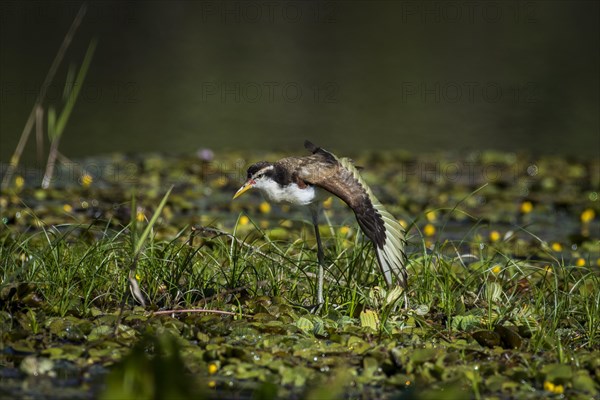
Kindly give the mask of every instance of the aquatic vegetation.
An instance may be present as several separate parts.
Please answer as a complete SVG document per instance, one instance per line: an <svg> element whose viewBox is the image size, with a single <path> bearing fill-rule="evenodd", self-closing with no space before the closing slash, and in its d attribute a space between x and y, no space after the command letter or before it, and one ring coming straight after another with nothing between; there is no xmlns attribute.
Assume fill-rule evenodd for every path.
<svg viewBox="0 0 600 400"><path fill-rule="evenodd" d="M206 396L211 397L395 397L401 392L428 399L443 390L447 398L534 398L563 395L572 398L598 397L600 390L600 247L599 160L579 161L481 153L454 160L445 155L415 157L391 152L365 154L354 157L378 195L402 221L408 232L409 291L387 290L376 270L374 257L345 207L336 199L327 200L321 233L326 249L325 304L319 314L309 312L315 301L316 245L308 217L292 209L266 203L258 196L234 203L229 201L238 186L245 162L237 153L213 158L114 155L106 159L85 160L79 169L89 172L89 178L58 169L51 190L38 190L24 171L19 171L14 186L1 194L0 275L1 395L34 396L32 387L43 387L46 394L83 391L107 398L135 393L139 398ZM171 184L171 195L160 203ZM213 163L220 158L221 171Z"/></svg>

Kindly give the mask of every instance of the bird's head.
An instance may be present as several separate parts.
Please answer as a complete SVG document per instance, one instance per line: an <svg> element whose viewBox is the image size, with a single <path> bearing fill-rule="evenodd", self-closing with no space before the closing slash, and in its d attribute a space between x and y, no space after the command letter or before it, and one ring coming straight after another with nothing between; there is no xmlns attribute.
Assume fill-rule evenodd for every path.
<svg viewBox="0 0 600 400"><path fill-rule="evenodd" d="M235 199L250 189L255 188L261 189L265 188L274 181L273 177L275 170L273 163L262 161L251 165L247 171L247 180L234 195L232 199Z"/></svg>

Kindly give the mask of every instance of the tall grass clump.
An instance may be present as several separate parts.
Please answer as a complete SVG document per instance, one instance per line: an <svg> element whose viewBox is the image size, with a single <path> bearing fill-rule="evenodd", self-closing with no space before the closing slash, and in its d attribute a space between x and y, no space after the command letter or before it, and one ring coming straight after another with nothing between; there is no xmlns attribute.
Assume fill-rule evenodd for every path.
<svg viewBox="0 0 600 400"><path fill-rule="evenodd" d="M32 302L42 306L49 312L62 316L71 313L87 315L92 308L107 309L114 307L117 294L115 290L125 279L123 271L128 255L128 239L118 232L109 238L105 236L106 232L89 226L83 228L78 225L62 225L57 227L45 228L33 234L5 235L0 248L4 274L2 282L2 290L27 284L28 288L23 294L31 297Z"/></svg>
<svg viewBox="0 0 600 400"><path fill-rule="evenodd" d="M32 233L4 233L0 250L3 294L13 289L27 301L40 303L50 312L61 316L71 314L88 315L95 310L113 311L124 298L129 305L141 304L139 297L145 300L147 310L209 307L213 308L242 307L247 299L265 296L303 308L315 304L317 259L316 246L308 228L298 231L298 236L278 236L277 230L267 231L241 213L231 233L215 228L183 229L170 239L157 239L159 206L152 219L143 226L134 220L119 230L72 224L44 228ZM355 319L368 310L377 315L376 326L385 334L395 334L418 328L427 329L447 339L472 334L480 330L494 331L507 326L529 341L524 342L531 352L553 351L561 360L577 348L597 348L600 340L600 311L599 276L592 268L575 266L554 257L541 246L537 257L516 258L511 250L518 239L509 236L494 244L484 241L479 231L487 228L476 222L474 231L456 240L436 241L420 232L417 228L411 230L408 266L410 283L402 296L387 289L379 274L370 244L352 231L331 225L324 227L323 238L326 248L325 305L321 313L327 315L332 312ZM142 296L124 294L123 287L133 293L132 278Z"/></svg>

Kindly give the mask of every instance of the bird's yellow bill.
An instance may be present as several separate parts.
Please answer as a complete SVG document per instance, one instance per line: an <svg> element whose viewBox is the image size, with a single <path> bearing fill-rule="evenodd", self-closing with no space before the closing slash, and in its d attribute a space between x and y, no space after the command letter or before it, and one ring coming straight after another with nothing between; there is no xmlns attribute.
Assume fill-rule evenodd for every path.
<svg viewBox="0 0 600 400"><path fill-rule="evenodd" d="M247 191L253 187L254 182L252 181L248 181L234 194L233 199L235 199L240 196Z"/></svg>

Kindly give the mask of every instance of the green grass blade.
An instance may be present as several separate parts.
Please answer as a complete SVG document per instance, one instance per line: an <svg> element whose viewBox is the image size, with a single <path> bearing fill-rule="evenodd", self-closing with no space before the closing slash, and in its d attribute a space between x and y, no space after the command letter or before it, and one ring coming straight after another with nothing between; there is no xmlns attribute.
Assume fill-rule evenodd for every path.
<svg viewBox="0 0 600 400"><path fill-rule="evenodd" d="M78 71L76 80L73 83L73 87L69 94L66 104L55 125L55 137L60 137L62 134L71 114L86 76L97 45L97 42L94 38L90 43L86 52L82 65Z"/></svg>
<svg viewBox="0 0 600 400"><path fill-rule="evenodd" d="M56 111L54 107L50 106L48 110L48 136L51 142L52 141L56 138Z"/></svg>
<svg viewBox="0 0 600 400"><path fill-rule="evenodd" d="M171 186L164 196L144 231L137 241L134 252L136 259L139 254L142 248L144 243L157 220L161 213L174 186Z"/></svg>

